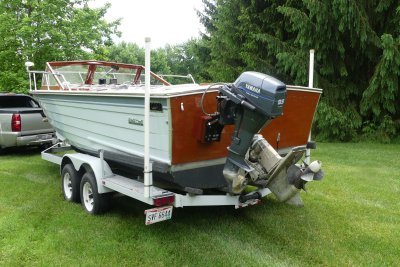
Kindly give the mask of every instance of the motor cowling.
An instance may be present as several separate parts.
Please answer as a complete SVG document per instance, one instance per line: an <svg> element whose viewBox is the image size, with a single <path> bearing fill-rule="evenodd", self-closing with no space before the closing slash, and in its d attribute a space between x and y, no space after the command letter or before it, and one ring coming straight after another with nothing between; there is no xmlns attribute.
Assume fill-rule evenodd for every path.
<svg viewBox="0 0 400 267"><path fill-rule="evenodd" d="M247 184L246 173L250 172L254 169L246 162L245 157L247 152L251 145L254 135L260 131L266 124L274 118L282 114L286 96L286 85L278 80L268 75L256 72L244 72L233 84L224 86L219 89L220 94L218 100L218 105L219 123L223 125L234 124L235 128L228 151L227 160L224 167L223 173L230 187L230 191L234 193L240 193Z"/></svg>
<svg viewBox="0 0 400 267"><path fill-rule="evenodd" d="M239 97L244 99L256 108L256 111L264 115L269 118L273 118L282 114L286 96L286 85L280 81L268 75L256 72L244 72L233 84L232 92L236 94Z"/></svg>

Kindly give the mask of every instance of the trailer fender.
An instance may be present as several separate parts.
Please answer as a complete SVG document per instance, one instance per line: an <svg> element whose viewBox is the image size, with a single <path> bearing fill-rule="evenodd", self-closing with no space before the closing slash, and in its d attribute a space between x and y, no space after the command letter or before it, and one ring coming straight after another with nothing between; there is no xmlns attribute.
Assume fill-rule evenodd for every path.
<svg viewBox="0 0 400 267"><path fill-rule="evenodd" d="M98 192L99 194L106 193L114 191L103 186L102 179L112 176L113 174L111 169L106 161L100 162L103 161L99 158L84 154L79 153L75 154L67 154L63 156L61 167L64 162L72 162L73 165L76 171L79 171L83 169L87 172L93 172L97 183Z"/></svg>

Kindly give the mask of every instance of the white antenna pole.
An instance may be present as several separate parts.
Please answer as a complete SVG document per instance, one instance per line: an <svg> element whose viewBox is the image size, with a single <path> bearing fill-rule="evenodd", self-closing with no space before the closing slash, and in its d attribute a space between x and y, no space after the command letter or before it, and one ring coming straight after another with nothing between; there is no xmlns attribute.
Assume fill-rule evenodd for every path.
<svg viewBox="0 0 400 267"><path fill-rule="evenodd" d="M312 49L310 51L309 71L309 82L308 86L309 88L313 88L313 84L314 68L314 55L315 51L316 50ZM310 149L306 149L305 160L306 164L310 164ZM311 140L311 128L309 134L308 138L308 142L312 141Z"/></svg>
<svg viewBox="0 0 400 267"><path fill-rule="evenodd" d="M150 197L152 182L152 167L150 163L150 57L151 45L150 47L151 38L146 36L145 41L145 88L144 111L144 197Z"/></svg>
<svg viewBox="0 0 400 267"><path fill-rule="evenodd" d="M310 51L310 55L309 72L309 83L308 87L311 88L313 88L313 84L314 68L314 57L315 51L316 50L312 49Z"/></svg>

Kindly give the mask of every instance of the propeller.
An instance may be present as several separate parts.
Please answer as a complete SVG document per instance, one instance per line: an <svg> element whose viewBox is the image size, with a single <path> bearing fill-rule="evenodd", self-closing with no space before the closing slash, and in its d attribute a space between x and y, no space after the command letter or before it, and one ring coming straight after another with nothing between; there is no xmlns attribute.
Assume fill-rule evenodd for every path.
<svg viewBox="0 0 400 267"><path fill-rule="evenodd" d="M314 161L309 165L302 171L302 175L299 177L303 180L308 182L311 181L316 180L320 180L323 178L324 174L321 168L322 166L322 165L321 161L317 160L315 161Z"/></svg>
<svg viewBox="0 0 400 267"><path fill-rule="evenodd" d="M287 171L287 173L288 183L294 185L296 188L305 190L305 184L308 182L313 181L317 181L322 179L324 175L324 173L321 168L322 167L322 163L320 161L316 160L317 161L313 161L310 165L305 164L301 166L294 164L289 167Z"/></svg>

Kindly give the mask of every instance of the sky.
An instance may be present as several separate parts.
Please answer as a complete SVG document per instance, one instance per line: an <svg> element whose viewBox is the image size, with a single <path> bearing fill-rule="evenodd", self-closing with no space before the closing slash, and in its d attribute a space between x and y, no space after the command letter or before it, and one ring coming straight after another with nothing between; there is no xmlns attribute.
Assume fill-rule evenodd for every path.
<svg viewBox="0 0 400 267"><path fill-rule="evenodd" d="M200 33L203 29L195 10L202 10L203 5L201 0L93 0L90 4L91 7L99 7L108 2L112 4L105 17L108 22L120 18L122 19L119 29L122 33L121 37L113 40L118 43L122 41L133 42L144 48L145 37L151 37L151 47L154 48L164 47L167 43L172 45L182 43L192 38L199 37Z"/></svg>

